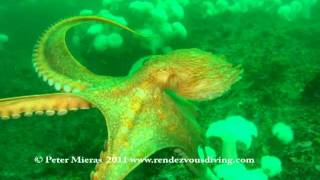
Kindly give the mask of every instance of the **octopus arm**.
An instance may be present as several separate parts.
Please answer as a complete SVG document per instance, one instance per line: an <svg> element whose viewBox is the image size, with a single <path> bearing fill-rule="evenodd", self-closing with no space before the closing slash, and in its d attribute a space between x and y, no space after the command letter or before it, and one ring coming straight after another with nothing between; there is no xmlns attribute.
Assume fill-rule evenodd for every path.
<svg viewBox="0 0 320 180"><path fill-rule="evenodd" d="M45 114L49 116L56 115L54 114L61 115L67 114L66 113L71 110L86 109L90 108L90 103L83 99L72 94L62 93L58 93L54 94L48 94L40 95L26 96L10 98L2 99L0 101L0 119L7 120L11 118L14 119L20 118L22 116L28 117L34 115L41 115Z"/></svg>
<svg viewBox="0 0 320 180"><path fill-rule="evenodd" d="M40 39L36 46L34 50L33 58L33 62L35 69L44 80L48 81L49 85L54 86L57 91L63 90L66 92L80 91L89 87L95 84L98 84L110 82L114 82L116 78L101 76L95 74L91 72L85 67L78 62L70 52L66 44L66 35L69 29L80 24L87 22L97 22L112 25L133 33L137 34L136 32L125 26L119 24L111 20L95 16L83 16L79 17L75 17L66 19L59 22L54 25L46 31Z"/></svg>

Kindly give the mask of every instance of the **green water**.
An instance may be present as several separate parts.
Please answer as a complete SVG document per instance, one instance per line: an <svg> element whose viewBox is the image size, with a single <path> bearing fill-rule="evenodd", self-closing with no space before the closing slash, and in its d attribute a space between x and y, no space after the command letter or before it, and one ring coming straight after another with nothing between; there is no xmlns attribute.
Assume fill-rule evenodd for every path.
<svg viewBox="0 0 320 180"><path fill-rule="evenodd" d="M0 5L0 98L50 93L57 92L38 77L33 68L31 59L33 48L42 33L52 25L62 19L81 14L92 14L110 18L144 34L148 38L140 38L123 31L105 26L100 27L93 23L76 27L67 35L67 43L76 59L95 73L103 75L122 76L127 75L133 64L141 58L155 54L164 54L177 49L198 48L226 58L228 62L243 67L242 79L233 85L231 89L219 98L208 101L194 102L198 108L196 118L205 133L210 124L231 116L241 116L253 123L257 127L258 135L252 139L251 147L247 148L241 143L237 145L238 156L242 158L255 158L255 163L245 165L247 169L259 169L261 165L261 157L268 155L277 157L281 160L282 172L268 179L300 179L317 180L320 176L320 27L320 2L315 0L278 1L274 0L238 0L219 0L161 1L151 0L141 4L123 0L106 1L56 0L15 0L9 1L1 0ZM65 116L34 116L29 118L23 117L16 120L0 121L0 179L89 179L90 173L95 167L95 163L35 163L34 158L38 156L51 156L68 158L75 156L98 158L107 134L104 117L98 109L70 112ZM181 164L150 164L144 163L134 170L126 179L200 179L205 177L195 176ZM272 127L279 122L286 123L292 130L294 135L292 142L284 143L272 134ZM218 137L206 139L217 154L221 154L223 142ZM174 153L170 150L164 150L153 155L157 157L171 157ZM209 167L214 173L214 164ZM238 179L249 179L238 175ZM110 38L112 43L106 43Z"/></svg>

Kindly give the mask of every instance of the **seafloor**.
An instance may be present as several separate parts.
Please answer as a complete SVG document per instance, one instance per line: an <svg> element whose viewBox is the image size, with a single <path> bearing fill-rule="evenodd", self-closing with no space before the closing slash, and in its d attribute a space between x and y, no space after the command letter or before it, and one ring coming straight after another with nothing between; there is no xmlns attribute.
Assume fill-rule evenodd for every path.
<svg viewBox="0 0 320 180"><path fill-rule="evenodd" d="M223 13L207 19L201 17L201 10L191 7L186 7L185 24L188 30L188 38L171 42L171 47L175 49L196 47L216 54L225 56L228 61L242 66L244 70L242 79L232 87L230 91L220 98L211 101L198 103L199 107L199 121L204 130L211 122L219 120L231 115L240 115L254 122L258 128L259 136L253 140L251 149L247 151L240 149L240 157L255 157L258 163L249 168L258 167L260 157L268 154L277 156L282 162L283 170L281 174L271 179L304 179L317 180L320 176L320 45L320 2L314 8L309 19L298 18L293 21L289 21L274 14L254 10L244 13ZM35 164L33 158L37 155L49 155L63 157L68 157L75 155L94 158L99 156L107 133L103 116L97 109L76 112L72 112L65 116L20 118L19 120L0 121L0 179L87 179L96 164ZM32 49L39 36L47 27L61 19L75 15L83 8L98 8L95 2L74 4L63 1L45 1L30 5L19 1L0 2L7 9L0 11L0 31L6 32L10 39L0 51L0 98L55 92L52 88L38 78L32 67L31 60ZM89 69L100 74L119 75L126 74L133 63L140 58L152 53L140 45L139 39L129 38L120 49L99 53L86 51L86 45L71 48L73 52ZM137 179L141 177L145 179L190 179L190 174L183 166L171 165L149 165L145 164L138 168L128 179ZM271 127L277 122L284 122L292 127L294 134L294 141L285 146L272 136ZM214 142L215 148L219 151L220 142ZM158 156L165 156L171 152L161 152Z"/></svg>

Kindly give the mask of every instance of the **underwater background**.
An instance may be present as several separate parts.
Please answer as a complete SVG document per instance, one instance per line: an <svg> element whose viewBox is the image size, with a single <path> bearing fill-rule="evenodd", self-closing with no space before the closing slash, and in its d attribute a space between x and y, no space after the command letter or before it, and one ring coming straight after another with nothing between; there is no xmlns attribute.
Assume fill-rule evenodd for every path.
<svg viewBox="0 0 320 180"><path fill-rule="evenodd" d="M232 86L231 90L219 98L204 102L195 102L198 107L198 120L203 129L207 129L211 123L233 116L242 116L254 123L258 130L258 136L252 140L252 146L248 149L239 147L239 156L255 158L256 163L245 166L250 169L260 168L260 157L267 155L277 156L281 161L283 171L269 179L298 179L315 180L320 178L320 23L320 2L316 0L165 0L136 1L111 0L0 0L0 98L50 93L55 91L39 78L33 68L31 58L34 46L42 33L52 25L62 19L78 15L98 15L112 19L148 36L146 39L135 37L126 32L96 23L90 23L76 27L68 35L67 40L72 53L84 65L97 74L117 76L123 76L127 74L134 63L141 58L155 54L164 54L176 49L189 48L197 48L223 56L230 62L243 68L242 79ZM104 117L96 108L82 111L72 112L65 116L36 116L7 121L0 121L0 179L89 179L90 173L96 164L36 164L33 157L50 155L61 157L80 156L98 158L107 134ZM142 164L126 179L195 179L183 165L167 164ZM282 143L271 129L280 122L288 126L294 132L289 143ZM212 137L213 147L218 153L222 142ZM171 156L169 151L157 153L162 157Z"/></svg>

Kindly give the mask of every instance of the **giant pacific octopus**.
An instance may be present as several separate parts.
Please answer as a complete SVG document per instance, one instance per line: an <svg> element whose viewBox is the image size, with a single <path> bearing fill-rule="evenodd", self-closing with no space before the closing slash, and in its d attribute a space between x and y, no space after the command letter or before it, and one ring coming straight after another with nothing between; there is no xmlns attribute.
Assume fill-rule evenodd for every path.
<svg viewBox="0 0 320 180"><path fill-rule="evenodd" d="M139 68L125 77L117 77L97 75L91 72L77 61L70 52L66 44L66 33L73 27L86 22L97 22L112 25L137 35L138 33L127 27L105 18L93 16L82 16L69 18L61 21L54 25L46 31L34 48L33 59L34 68L41 78L56 89L58 93L0 99L0 116L2 120L15 119L22 116L43 115L65 115L68 111L92 108L98 108L106 119L107 135L105 148L100 155L102 162L97 164L91 175L91 179L100 179L117 180L123 179L142 162L114 163L107 163L108 157L146 158L163 149L172 148L178 149L185 156L191 158L197 158L197 147L206 143L203 133L195 117L186 110L187 103L181 103L180 99L198 101L210 100L220 96L232 86L239 78L242 70L239 66L235 67L225 61L224 56L216 56L210 53L197 49L188 49L176 50L165 55L156 55L150 56L140 64ZM188 164L188 167L198 173L205 172L201 164Z"/></svg>

